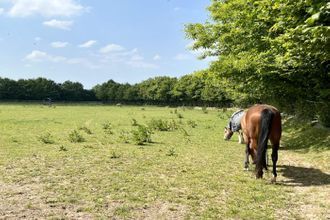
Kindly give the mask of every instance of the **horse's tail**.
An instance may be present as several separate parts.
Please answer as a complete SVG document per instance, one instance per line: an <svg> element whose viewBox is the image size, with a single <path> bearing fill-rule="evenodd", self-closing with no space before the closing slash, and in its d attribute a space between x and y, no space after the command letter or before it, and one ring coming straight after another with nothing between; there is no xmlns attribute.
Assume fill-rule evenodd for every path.
<svg viewBox="0 0 330 220"><path fill-rule="evenodd" d="M269 109L264 109L261 113L260 128L258 144L257 153L256 167L258 172L261 172L261 176L262 174L262 170L263 168L267 168L266 161L267 144L271 128L272 121L274 117L274 113Z"/></svg>

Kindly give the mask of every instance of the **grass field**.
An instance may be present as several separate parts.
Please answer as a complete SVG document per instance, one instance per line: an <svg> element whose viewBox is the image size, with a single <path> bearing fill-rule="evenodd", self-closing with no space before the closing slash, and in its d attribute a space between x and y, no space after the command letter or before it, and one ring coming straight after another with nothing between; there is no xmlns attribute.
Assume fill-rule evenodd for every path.
<svg viewBox="0 0 330 220"><path fill-rule="evenodd" d="M330 134L329 130L296 123L293 119L286 119L284 125L284 136L279 154L278 171L279 175L277 184L270 184L271 168L262 180L255 180L252 165L250 171L243 171L244 145L237 144L237 136L227 143L223 139L223 130L232 111L217 109L192 109L186 108L106 106L88 105L59 105L52 107L33 104L0 104L0 219L15 219L19 218L36 219L218 219L330 219ZM146 143L137 144L141 136L151 134ZM156 128L151 131L147 126Z"/></svg>

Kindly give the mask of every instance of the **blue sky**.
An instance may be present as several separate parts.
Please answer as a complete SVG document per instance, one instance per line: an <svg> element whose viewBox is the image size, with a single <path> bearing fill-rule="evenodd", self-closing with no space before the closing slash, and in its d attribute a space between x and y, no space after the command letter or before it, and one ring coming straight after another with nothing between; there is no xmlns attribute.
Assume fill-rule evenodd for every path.
<svg viewBox="0 0 330 220"><path fill-rule="evenodd" d="M14 79L44 77L60 82L67 80L78 81L88 88L111 79L122 83L126 82L135 83L151 77L162 75L173 76L181 76L207 67L208 60L198 60L196 52L191 51L186 47L192 42L185 38L184 27L185 23L204 22L207 18L206 7L210 4L210 0L102 0L11 0L0 0L0 76Z"/></svg>

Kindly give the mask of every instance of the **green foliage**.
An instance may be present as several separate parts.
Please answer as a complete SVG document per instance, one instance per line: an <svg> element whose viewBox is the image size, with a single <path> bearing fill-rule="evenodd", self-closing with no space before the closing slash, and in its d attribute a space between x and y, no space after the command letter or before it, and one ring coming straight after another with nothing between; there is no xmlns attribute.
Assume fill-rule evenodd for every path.
<svg viewBox="0 0 330 220"><path fill-rule="evenodd" d="M169 121L160 119L151 119L148 123L148 127L152 129L152 130L165 131L172 131L178 129L177 123L173 120Z"/></svg>
<svg viewBox="0 0 330 220"><path fill-rule="evenodd" d="M212 1L209 9L211 22L192 24L186 25L186 33L194 42L192 49L203 49L202 57L215 56L219 58L211 64L210 73L222 79L222 84L230 96L238 104L242 106L257 102L263 102L276 103L282 110L289 111L293 110L301 115L306 115L300 110L306 110L300 105L308 106L308 102L315 102L325 106L330 99L328 88L330 83L329 70L330 54L327 49L330 45L330 30L329 25L330 3L321 0L311 1L300 1L270 0L259 1L251 0L233 0L231 1ZM212 97L212 92L217 84L212 83L209 92L205 92L205 99ZM318 112L317 108L310 107L310 112L314 117Z"/></svg>
<svg viewBox="0 0 330 220"><path fill-rule="evenodd" d="M132 139L135 144L140 145L144 145L146 143L151 143L151 130L147 127L143 125L138 125L136 130L133 130L132 133Z"/></svg>
<svg viewBox="0 0 330 220"><path fill-rule="evenodd" d="M85 141L84 137L76 130L73 130L73 131L69 133L69 141L73 143L80 143Z"/></svg>
<svg viewBox="0 0 330 220"><path fill-rule="evenodd" d="M38 137L39 141L40 141L45 144L51 144L55 143L55 142L52 135L48 132L47 132L43 134Z"/></svg>

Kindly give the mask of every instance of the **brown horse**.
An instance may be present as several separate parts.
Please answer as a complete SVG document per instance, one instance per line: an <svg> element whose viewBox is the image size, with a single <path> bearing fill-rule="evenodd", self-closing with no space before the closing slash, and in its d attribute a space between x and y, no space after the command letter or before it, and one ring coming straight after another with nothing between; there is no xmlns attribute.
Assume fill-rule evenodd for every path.
<svg viewBox="0 0 330 220"><path fill-rule="evenodd" d="M263 174L263 168L267 169L266 158L267 144L269 139L272 145L273 178L272 181L275 182L277 175L276 169L276 165L278 158L278 152L281 135L282 131L281 124L281 116L279 111L275 107L268 105L254 105L247 110L244 114L241 119L241 126L243 133L244 142L246 143L246 149L245 168L247 169L249 165L249 155L251 155L253 161L256 165L256 178L262 178ZM229 140L232 133L231 128L225 128L225 139Z"/></svg>

